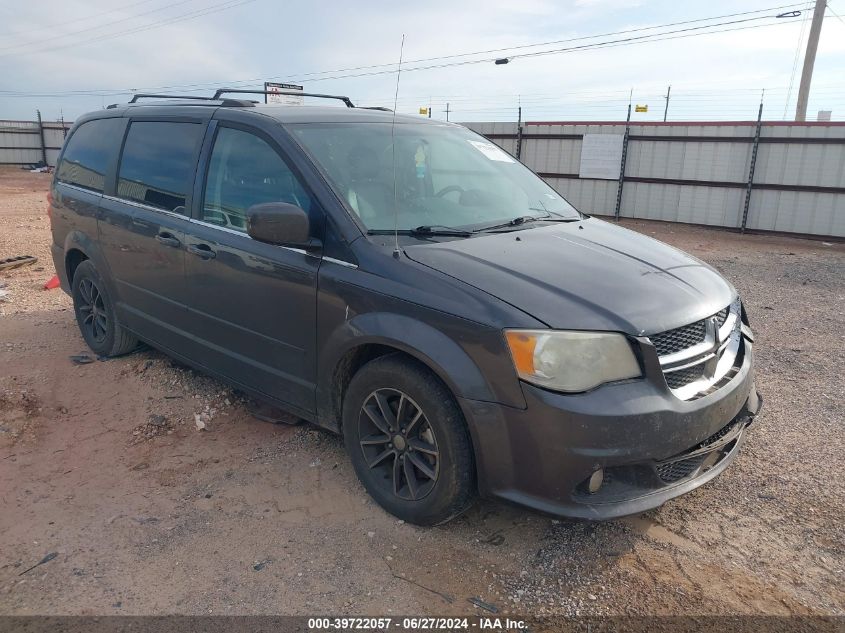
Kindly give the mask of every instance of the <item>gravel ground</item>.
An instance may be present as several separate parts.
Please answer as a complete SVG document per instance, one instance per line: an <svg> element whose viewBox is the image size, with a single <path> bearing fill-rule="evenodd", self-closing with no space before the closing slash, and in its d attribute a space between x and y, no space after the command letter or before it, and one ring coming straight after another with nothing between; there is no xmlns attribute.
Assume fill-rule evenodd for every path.
<svg viewBox="0 0 845 633"><path fill-rule="evenodd" d="M467 600L477 598L508 614L832 614L845 615L844 458L845 247L838 243L749 235L667 224L626 221L624 225L685 249L716 266L736 285L745 300L757 338L758 386L765 400L764 414L734 465L712 483L651 513L601 524L560 521L487 500L457 520L440 528L423 529L398 522L372 503L355 478L338 438L308 426L272 425L256 420L230 388L174 363L149 349L120 359L75 366L68 356L87 353L65 293L40 289L52 273L45 196L50 176L0 169L0 258L30 253L40 259L34 266L0 274L0 368L0 614L99 614L204 613L485 614ZM56 556L29 571L24 571L53 552Z"/></svg>

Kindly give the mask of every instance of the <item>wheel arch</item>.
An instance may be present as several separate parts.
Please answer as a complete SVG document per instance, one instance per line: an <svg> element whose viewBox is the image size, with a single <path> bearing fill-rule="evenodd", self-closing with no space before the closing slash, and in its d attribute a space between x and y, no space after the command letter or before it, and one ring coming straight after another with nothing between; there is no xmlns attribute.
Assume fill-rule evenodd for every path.
<svg viewBox="0 0 845 633"><path fill-rule="evenodd" d="M324 346L320 364L321 369L317 389L318 419L322 425L337 431L341 429L341 415L343 398L350 381L357 371L369 361L387 354L401 354L421 364L441 380L455 398L463 397L481 400L494 400L492 389L476 364L456 342L428 324L406 316L381 313L368 313L349 320L331 336Z"/></svg>
<svg viewBox="0 0 845 633"><path fill-rule="evenodd" d="M74 275L76 270L81 263L89 259L89 257L78 247L75 246L65 251L65 270L69 286L72 285Z"/></svg>
<svg viewBox="0 0 845 633"><path fill-rule="evenodd" d="M64 271L67 276L68 288L72 287L74 273L79 264L86 260L91 260L103 279L107 289L113 297L117 296L107 263L97 242L82 231L74 230L68 233L64 241Z"/></svg>

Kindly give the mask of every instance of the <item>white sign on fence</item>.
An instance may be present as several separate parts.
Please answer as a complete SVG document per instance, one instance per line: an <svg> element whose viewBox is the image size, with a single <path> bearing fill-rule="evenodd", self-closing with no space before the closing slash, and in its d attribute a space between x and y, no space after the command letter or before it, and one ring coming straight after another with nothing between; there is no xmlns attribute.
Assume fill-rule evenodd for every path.
<svg viewBox="0 0 845 633"><path fill-rule="evenodd" d="M299 95L283 94L280 91L302 91L304 86L292 84L265 82L265 90L271 93L279 93L277 94L269 94L265 95L266 103L282 105L293 105L300 106L304 104L304 97Z"/></svg>
<svg viewBox="0 0 845 633"><path fill-rule="evenodd" d="M583 178L608 179L613 180L619 179L623 145L623 135L617 134L584 134L581 149L579 176Z"/></svg>

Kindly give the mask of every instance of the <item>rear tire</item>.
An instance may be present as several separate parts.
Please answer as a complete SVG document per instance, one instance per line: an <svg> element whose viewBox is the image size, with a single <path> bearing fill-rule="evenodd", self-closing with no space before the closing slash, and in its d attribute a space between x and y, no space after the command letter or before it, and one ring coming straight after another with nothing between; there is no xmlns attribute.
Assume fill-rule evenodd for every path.
<svg viewBox="0 0 845 633"><path fill-rule="evenodd" d="M369 362L355 374L346 392L343 403L343 432L346 448L359 479L376 502L393 515L414 524L428 526L447 522L470 508L476 493L475 472L470 439L463 416L452 394L439 378L418 362L398 355L388 355Z"/></svg>
<svg viewBox="0 0 845 633"><path fill-rule="evenodd" d="M113 357L123 355L135 349L138 344L137 338L122 327L117 318L112 301L102 277L90 260L84 260L75 270L71 288L75 314L80 331L87 345L99 356Z"/></svg>

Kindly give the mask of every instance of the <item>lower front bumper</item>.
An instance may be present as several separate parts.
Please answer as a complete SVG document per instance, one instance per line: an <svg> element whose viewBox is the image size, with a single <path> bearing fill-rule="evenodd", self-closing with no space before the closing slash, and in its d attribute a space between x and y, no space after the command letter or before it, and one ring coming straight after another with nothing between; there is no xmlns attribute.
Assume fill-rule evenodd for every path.
<svg viewBox="0 0 845 633"><path fill-rule="evenodd" d="M751 347L748 343L742 366L733 380L713 394L691 401L683 401L642 381L608 385L587 394L561 395L524 385L528 408L521 410L478 401L462 400L475 448L481 494L494 496L553 515L584 519L605 520L638 513L657 507L670 499L690 491L718 476L736 457L761 404L754 382ZM602 485L591 494L586 482L600 468L604 474Z"/></svg>

